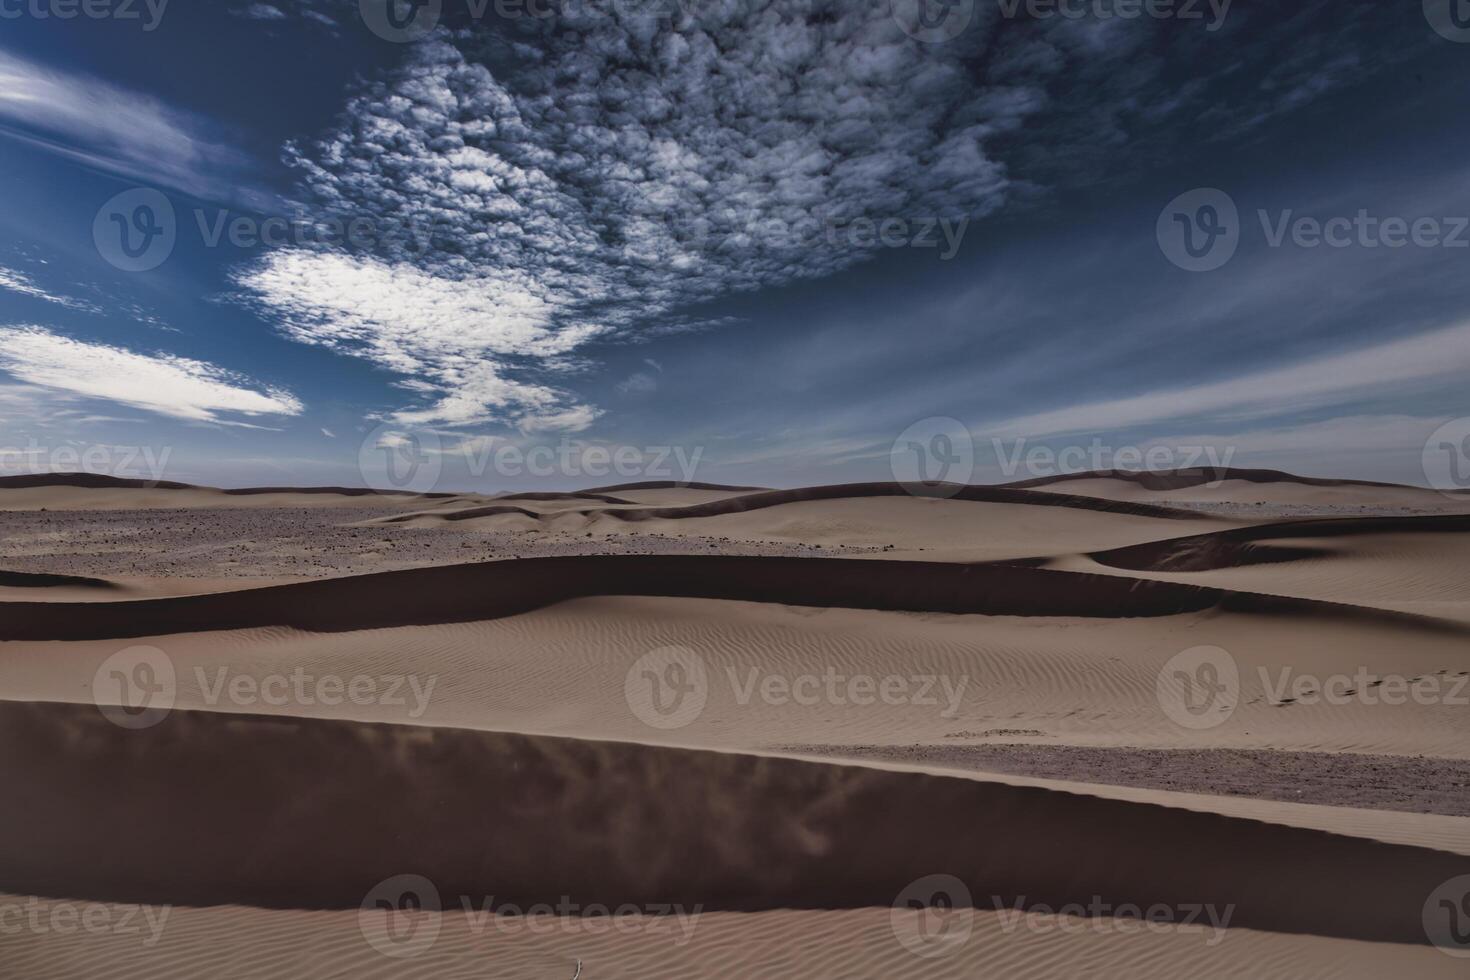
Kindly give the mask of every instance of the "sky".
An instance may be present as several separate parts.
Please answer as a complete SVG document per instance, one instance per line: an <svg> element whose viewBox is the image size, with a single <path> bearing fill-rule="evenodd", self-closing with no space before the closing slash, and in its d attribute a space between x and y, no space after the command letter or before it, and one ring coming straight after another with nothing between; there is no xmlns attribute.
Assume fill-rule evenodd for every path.
<svg viewBox="0 0 1470 980"><path fill-rule="evenodd" d="M1223 464L1419 484L1470 478L1470 135L1458 95L1470 81L1470 18L1448 1L1052 0L293 0L188 4L173 0L0 0L0 445L0 473L79 469L215 485L334 485L443 490L567 489L662 478L772 487L913 478L998 483L1078 470Z"/></svg>

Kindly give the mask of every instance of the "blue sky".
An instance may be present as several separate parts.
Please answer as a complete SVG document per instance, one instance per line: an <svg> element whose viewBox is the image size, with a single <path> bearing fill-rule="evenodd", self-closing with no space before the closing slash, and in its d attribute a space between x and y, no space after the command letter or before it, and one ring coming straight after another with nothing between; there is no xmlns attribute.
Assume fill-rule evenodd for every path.
<svg viewBox="0 0 1470 980"><path fill-rule="evenodd" d="M449 0L422 10L409 40L382 38L381 3L99 4L113 16L57 18L65 0L0 3L0 165L9 192L0 222L0 470L89 468L221 485L373 483L377 454L408 446L442 488L568 487L659 477L780 485L891 478L909 441L958 461L948 476L990 482L1105 464L1153 449L1155 466L1211 462L1424 483L1423 450L1470 413L1468 132L1456 94L1470 81L1470 46L1417 2L1172 4L1169 17L1120 17L1112 0L1067 5L958 0L916 25L912 0L866 4L581 0L525 6ZM538 447L550 466L514 465Z"/></svg>

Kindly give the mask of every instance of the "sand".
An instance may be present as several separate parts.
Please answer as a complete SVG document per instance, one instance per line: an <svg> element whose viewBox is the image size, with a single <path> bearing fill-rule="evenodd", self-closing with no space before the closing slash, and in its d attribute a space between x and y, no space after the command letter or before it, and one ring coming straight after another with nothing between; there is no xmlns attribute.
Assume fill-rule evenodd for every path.
<svg viewBox="0 0 1470 980"><path fill-rule="evenodd" d="M566 976L681 976L1463 976L1440 900L1470 868L1470 594L1461 587L1466 525L1413 489L1244 475L1225 481L1276 501L1285 518L1172 506L1195 480L1094 477L1059 484L911 494L883 485L781 491L624 485L568 494L426 497L105 485L0 486L0 780L0 974L24 976ZM375 888L409 874L428 878L442 912L381 911ZM1171 678L1219 679L1200 666L1232 670L1226 694L1190 714ZM167 705L125 713L116 674L156 684L169 673ZM960 909L927 908L940 874ZM670 706L658 679L685 686ZM199 558L176 554L195 535Z"/></svg>

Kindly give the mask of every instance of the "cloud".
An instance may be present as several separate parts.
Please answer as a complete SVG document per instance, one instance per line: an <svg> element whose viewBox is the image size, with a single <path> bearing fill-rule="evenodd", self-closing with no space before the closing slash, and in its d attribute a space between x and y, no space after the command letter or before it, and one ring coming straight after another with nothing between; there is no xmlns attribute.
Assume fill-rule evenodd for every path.
<svg viewBox="0 0 1470 980"><path fill-rule="evenodd" d="M242 9L237 9L230 11L234 15L247 19L267 21L277 21L287 19L286 14L277 7L262 3L254 3Z"/></svg>
<svg viewBox="0 0 1470 980"><path fill-rule="evenodd" d="M983 218L1046 181L1082 183L1100 179L1096 153L1126 167L1150 133L1174 131L1219 102L1230 106L1201 130L1237 132L1316 97L1352 73L1341 68L1364 20L1309 3L1313 23L1330 37L1299 52L1261 88L1232 81L1276 65L1294 42L1285 27L1227 42L1203 30L1176 42L1180 24L1088 18L1003 22L991 12L949 44L927 45L905 35L886 4L753 2L673 5L662 15L605 4L556 4L552 18L491 19L472 26L453 22L409 49L402 66L356 90L335 126L316 142L286 147L310 201L325 216L375 228L371 241L267 255L237 277L249 302L287 322L287 336L361 357L404 376L430 403L398 410L397 420L452 424L589 414L569 407L575 396L536 380L548 365L593 341L634 340L725 324L691 317L689 308L717 298L831 275L877 256L885 242L861 229L894 218L910 224ZM1185 82L1209 72L1233 97Z"/></svg>
<svg viewBox="0 0 1470 980"><path fill-rule="evenodd" d="M64 337L38 326L0 326L0 368L21 382L79 396L117 402L175 418L228 424L221 414L258 415L299 415L303 410L303 404L288 392L279 389L246 387L252 383L241 376L204 362L171 355L146 355L107 345L88 343Z"/></svg>
<svg viewBox="0 0 1470 980"><path fill-rule="evenodd" d="M648 372L637 372L617 384L617 390L623 395L650 393L657 390L658 384L657 378Z"/></svg>
<svg viewBox="0 0 1470 980"><path fill-rule="evenodd" d="M984 436L1037 438L1045 435L1118 431L1130 427L1207 418L1255 418L1287 415L1346 403L1374 394L1418 389L1429 382L1447 382L1470 372L1470 323L1347 352L1325 356L1281 368L1267 369L1213 383L1184 388L1157 389L1140 395L1094 402L984 424L978 428Z"/></svg>
<svg viewBox="0 0 1470 980"><path fill-rule="evenodd" d="M405 424L471 425L494 418L515 420L557 418L550 410L564 397L557 388L507 378L501 364L518 359L551 359L568 352L598 331L585 324L554 326L547 299L532 280L517 273L495 273L462 280L439 277L406 263L295 249L276 252L239 274L236 280L277 316L286 335L301 342L347 351L414 379L410 388L438 399L426 405L398 410L391 418ZM579 422L586 415L573 413L564 417Z"/></svg>
<svg viewBox="0 0 1470 980"><path fill-rule="evenodd" d="M236 174L245 165L245 158L208 133L211 127L202 119L170 107L155 99L83 74L72 74L37 64L0 49L0 133L104 171L146 183L169 186L203 198L229 200L253 196L256 192L238 190Z"/></svg>
<svg viewBox="0 0 1470 980"><path fill-rule="evenodd" d="M93 303L64 295L50 292L41 287L29 276L17 270L0 267L0 288L16 293L56 304L66 308L96 314L102 313L102 309Z"/></svg>

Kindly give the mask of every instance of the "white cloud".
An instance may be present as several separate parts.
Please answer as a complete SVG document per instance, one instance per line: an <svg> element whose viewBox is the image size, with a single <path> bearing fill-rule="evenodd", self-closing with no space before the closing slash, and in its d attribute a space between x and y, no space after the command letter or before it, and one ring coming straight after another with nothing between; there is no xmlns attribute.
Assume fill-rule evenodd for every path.
<svg viewBox="0 0 1470 980"><path fill-rule="evenodd" d="M548 360L568 352L599 331L586 324L555 325L549 303L533 281L516 273L487 274L466 280L443 278L409 265L341 254L290 250L275 252L236 277L280 318L283 331L295 340L349 352L414 379L409 387L438 399L426 405L398 410L391 418L404 424L473 424L489 420L554 419L562 415L549 411L563 396L556 388L507 378L502 365L511 358ZM564 417L578 423L586 416L574 412Z"/></svg>
<svg viewBox="0 0 1470 980"><path fill-rule="evenodd" d="M220 414L259 415L297 415L303 411L303 404L288 392L278 389L245 387L250 381L216 366L196 360L164 354L146 355L107 345L87 343L64 337L38 326L0 326L0 368L25 383L85 397L118 402L176 418L212 422L226 422Z"/></svg>
<svg viewBox="0 0 1470 980"><path fill-rule="evenodd" d="M53 303L71 309L92 313L102 313L101 308L93 303L64 295L50 292L41 287L29 276L17 270L0 267L0 288L23 295Z"/></svg>
<svg viewBox="0 0 1470 980"><path fill-rule="evenodd" d="M1149 39L1177 24L1061 19L1007 24L987 15L950 43L930 46L904 35L886 3L750 1L667 5L657 14L602 3L554 5L553 20L498 20L495 29L443 30L411 48L394 72L356 90L335 127L316 143L286 148L313 203L325 217L413 231L312 253L285 250L242 272L239 284L264 313L285 318L288 336L360 356L407 377L406 387L437 401L400 409L397 420L455 424L565 416L579 424L587 418L569 394L537 382L534 376L594 338L634 340L725 325L723 321L689 319L690 307L721 296L826 276L874 257L886 244L870 230L890 218L906 222L904 240L944 241L931 222L981 218L1060 173L1080 183L1097 179L1096 154L1124 166L1139 131L1192 118L1212 135L1298 103L1261 90L1220 103L1207 88L1173 83L1207 73L1194 44L1150 45ZM1301 86L1366 31L1357 16L1333 18L1320 43L1303 44L1300 25L1284 23L1231 48L1220 75L1258 73L1314 96L1324 85ZM1305 52L1282 68L1282 50Z"/></svg>
<svg viewBox="0 0 1470 980"><path fill-rule="evenodd" d="M208 198L231 199L254 195L254 191L239 192L229 172L244 165L242 156L206 134L209 128L203 120L170 107L153 98L97 79L46 67L0 49L0 125L8 135L93 167L151 184L162 184Z"/></svg>
<svg viewBox="0 0 1470 980"><path fill-rule="evenodd" d="M617 390L624 395L650 393L657 390L658 384L657 378L652 374L640 371L635 373L617 384Z"/></svg>
<svg viewBox="0 0 1470 980"><path fill-rule="evenodd" d="M1470 323L1347 352L1188 388L1159 389L1139 395L1084 404L980 425L979 432L988 437L1039 437L1047 435L1114 431L1130 427L1201 418L1241 418L1277 416L1342 404L1378 392L1408 389L1426 382L1449 380L1470 373Z"/></svg>
<svg viewBox="0 0 1470 980"><path fill-rule="evenodd" d="M277 7L262 3L254 3L242 9L232 10L233 14L247 19L269 21L286 20L286 14Z"/></svg>

